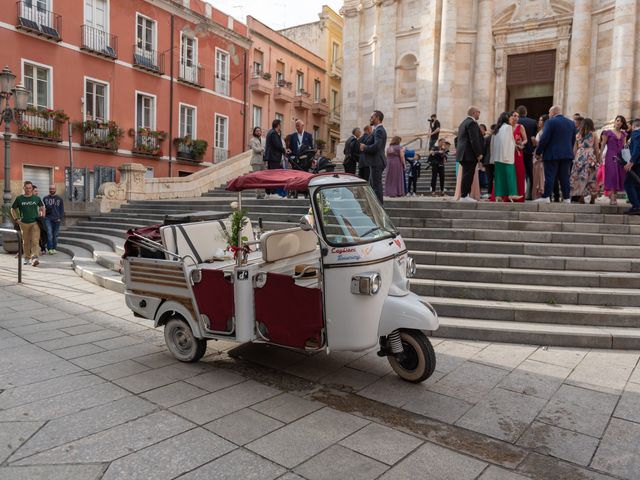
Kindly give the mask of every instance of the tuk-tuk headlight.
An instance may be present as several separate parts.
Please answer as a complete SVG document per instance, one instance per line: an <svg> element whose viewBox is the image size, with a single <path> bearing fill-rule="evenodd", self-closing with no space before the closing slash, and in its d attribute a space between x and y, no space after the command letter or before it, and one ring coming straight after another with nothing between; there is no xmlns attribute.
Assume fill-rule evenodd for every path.
<svg viewBox="0 0 640 480"><path fill-rule="evenodd" d="M363 295L374 295L378 293L382 285L381 280L381 276L377 273L372 273L368 274L356 275L352 277L351 284L351 293Z"/></svg>
<svg viewBox="0 0 640 480"><path fill-rule="evenodd" d="M417 269L415 261L412 257L407 257L406 266L406 277L411 278L415 276Z"/></svg>

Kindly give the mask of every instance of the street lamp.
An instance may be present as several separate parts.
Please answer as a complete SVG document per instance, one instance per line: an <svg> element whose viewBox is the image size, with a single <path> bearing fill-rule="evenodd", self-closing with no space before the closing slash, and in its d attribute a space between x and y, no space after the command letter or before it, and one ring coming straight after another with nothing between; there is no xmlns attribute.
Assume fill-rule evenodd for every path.
<svg viewBox="0 0 640 480"><path fill-rule="evenodd" d="M15 86L15 76L11 71L7 65L0 73L0 108L2 108L0 115L0 125L3 121L5 125L4 136L4 183L3 206L3 227L12 227L9 210L11 206L10 163L10 144L11 140L10 125L12 121L16 122L18 117L27 107L29 92L21 85ZM13 95L14 99L14 109L10 105L10 100Z"/></svg>

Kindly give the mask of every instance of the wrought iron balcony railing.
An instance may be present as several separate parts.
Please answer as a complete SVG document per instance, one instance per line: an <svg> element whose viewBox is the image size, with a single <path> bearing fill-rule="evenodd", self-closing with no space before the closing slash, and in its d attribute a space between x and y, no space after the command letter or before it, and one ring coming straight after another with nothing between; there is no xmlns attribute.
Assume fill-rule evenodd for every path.
<svg viewBox="0 0 640 480"><path fill-rule="evenodd" d="M149 72L161 75L164 74L164 54L147 48L134 45L133 50L134 50L133 57L133 65L136 67Z"/></svg>
<svg viewBox="0 0 640 480"><path fill-rule="evenodd" d="M81 25L82 35L82 40L81 49L87 51L94 53L98 55L113 59L117 58L117 36L109 33L99 28L87 25Z"/></svg>
<svg viewBox="0 0 640 480"><path fill-rule="evenodd" d="M17 28L53 40L58 41L62 41L62 16L57 14L42 7L42 3L35 0L17 1Z"/></svg>
<svg viewBox="0 0 640 480"><path fill-rule="evenodd" d="M62 126L68 120L68 116L61 110L54 110L30 108L19 115L17 123L18 128L17 133L18 137L55 142L62 142Z"/></svg>
<svg viewBox="0 0 640 480"><path fill-rule="evenodd" d="M178 76L178 80L184 83L195 86L200 88L204 88L204 71L203 67L198 66L194 65L187 65L186 63L180 62L179 65Z"/></svg>
<svg viewBox="0 0 640 480"><path fill-rule="evenodd" d="M82 129L82 138L81 145L83 146L114 151L118 149L120 139L123 134L123 130L119 128L117 124L113 121L88 120L77 125Z"/></svg>

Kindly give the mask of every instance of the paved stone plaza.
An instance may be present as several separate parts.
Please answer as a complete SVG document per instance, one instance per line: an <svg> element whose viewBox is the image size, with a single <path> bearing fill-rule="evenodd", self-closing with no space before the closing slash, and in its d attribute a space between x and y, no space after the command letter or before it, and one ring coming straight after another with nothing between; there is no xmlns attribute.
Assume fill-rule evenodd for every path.
<svg viewBox="0 0 640 480"><path fill-rule="evenodd" d="M166 352L161 330L153 330L147 320L134 318L124 304L123 296L84 281L70 270L70 259L61 254L43 259L41 268L25 267L24 285L17 286L14 256L0 256L0 480L181 479L254 478L258 479L415 478L442 479L640 479L640 352L568 349L435 339L438 363L434 376L420 386L404 383L393 374L386 360L370 354L319 354L311 356L266 346L211 342L207 356L198 364L179 364Z"/></svg>

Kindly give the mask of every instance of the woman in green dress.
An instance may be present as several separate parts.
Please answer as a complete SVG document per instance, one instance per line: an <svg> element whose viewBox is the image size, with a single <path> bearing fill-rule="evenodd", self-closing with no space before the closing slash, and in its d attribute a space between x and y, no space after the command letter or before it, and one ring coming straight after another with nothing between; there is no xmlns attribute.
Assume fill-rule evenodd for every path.
<svg viewBox="0 0 640 480"><path fill-rule="evenodd" d="M514 117L508 112L503 112L498 119L491 143L491 163L495 164L494 182L495 186L491 198L492 201L512 201L519 198L517 186L515 164L515 149L516 147L513 132Z"/></svg>

